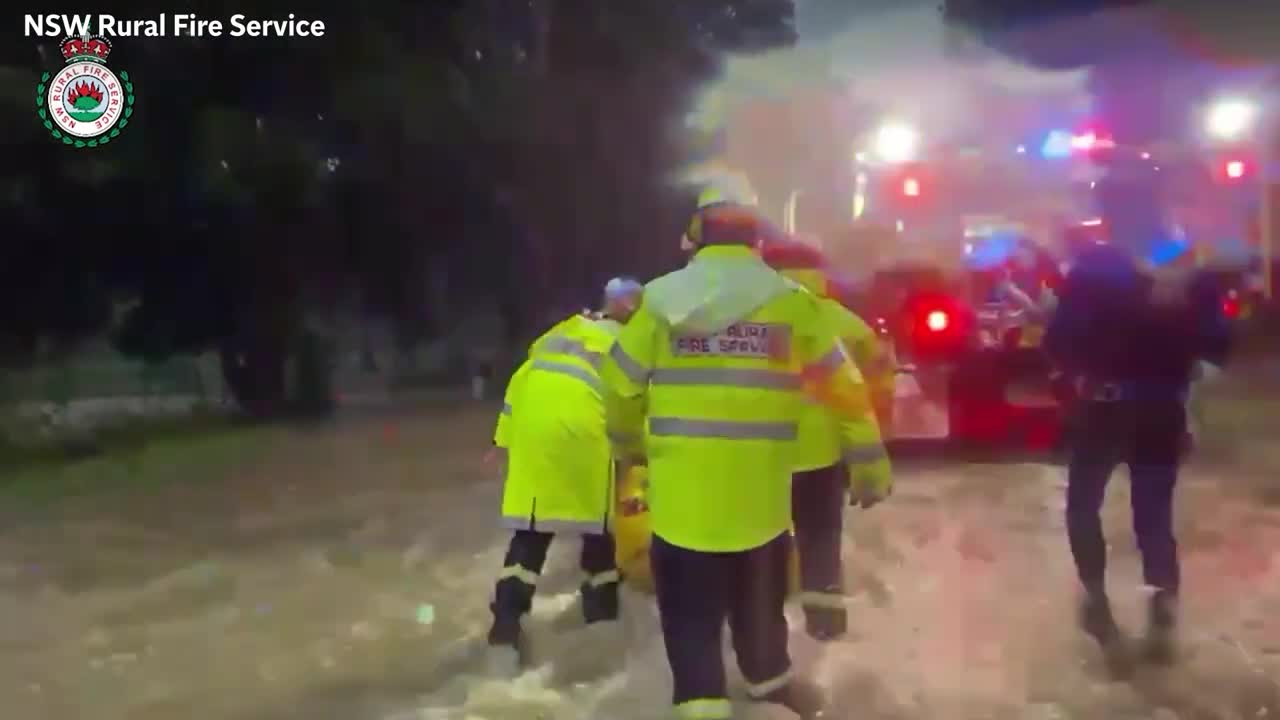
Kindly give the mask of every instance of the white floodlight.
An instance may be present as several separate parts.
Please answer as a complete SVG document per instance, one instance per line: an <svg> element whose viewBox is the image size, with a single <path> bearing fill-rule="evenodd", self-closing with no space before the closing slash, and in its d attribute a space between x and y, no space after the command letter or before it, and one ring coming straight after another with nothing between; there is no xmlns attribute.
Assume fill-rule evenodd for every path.
<svg viewBox="0 0 1280 720"><path fill-rule="evenodd" d="M891 123L881 127L877 134L875 141L875 151L882 161L889 163L904 163L914 159L918 148L919 138L917 131L909 126L895 123Z"/></svg>
<svg viewBox="0 0 1280 720"><path fill-rule="evenodd" d="M1206 129L1213 138L1221 140L1237 140L1244 136L1252 129L1258 113L1258 108L1254 103L1241 99L1228 99L1216 102L1209 109L1206 120Z"/></svg>

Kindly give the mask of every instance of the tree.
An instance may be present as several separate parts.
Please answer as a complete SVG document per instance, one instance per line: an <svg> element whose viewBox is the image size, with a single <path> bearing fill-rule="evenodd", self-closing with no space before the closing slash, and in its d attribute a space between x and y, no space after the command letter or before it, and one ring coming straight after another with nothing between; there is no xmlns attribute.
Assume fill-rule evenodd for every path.
<svg viewBox="0 0 1280 720"><path fill-rule="evenodd" d="M589 298L608 273L655 271L670 262L683 210L661 183L678 155L669 128L724 53L793 41L791 0L684 1L665 4L539 0L525 14L492 0L460 0L437 3L391 2L368 8L329 2L312 10L330 26L326 38L309 44L172 38L119 42L115 55L137 80L140 110L116 143L91 153L73 153L52 142L31 116L32 70L48 63L21 42L0 48L0 86L13 98L1 107L16 161L0 171L0 209L24 251L19 263L7 263L1 348L12 358L33 359L40 344L65 346L104 329L121 300L133 301L117 340L125 351L148 359L215 348L223 355L225 376L246 408L266 416L283 408L284 363L309 314L326 312L355 293L396 317L406 343L449 328L455 308L476 297L504 296L514 334L529 330L557 287ZM136 0L115 13L144 18L167 8ZM66 224L68 197L77 214L92 218L90 233ZM235 12L231 4L218 1L200 10L207 17ZM283 16L293 8L269 1L254 12Z"/></svg>
<svg viewBox="0 0 1280 720"><path fill-rule="evenodd" d="M985 43L1020 60L1042 67L1090 67L1090 87L1102 120L1122 145L1141 146L1161 141L1184 145L1192 111L1241 66L1273 64L1280 56L1273 42L1263 39L1259 30L1280 22L1280 5L1252 0L1215 3L1211 13L1205 5L1184 0L1106 1L1098 0L1021 3L1011 0L946 0L943 11L948 19L974 31ZM1157 204L1157 180L1145 166L1140 174L1115 172L1098 188L1099 200L1114 222L1133 228L1128 238L1156 232L1163 214ZM1160 165L1172 166L1172 158Z"/></svg>
<svg viewBox="0 0 1280 720"><path fill-rule="evenodd" d="M486 102L499 109L476 114L489 119L480 169L498 189L504 216L509 217L513 244L503 247L512 261L505 276L507 292L519 293L524 302L508 301L508 307L525 309L509 318L517 334L530 332L549 306L593 298L604 278L622 272L650 274L676 263L676 242L688 207L664 182L685 158L672 129L689 109L695 92L715 75L724 53L755 50L794 41L794 7L790 0L719 2L692 0L648 5L620 1L546 0L531 5L532 14L509 21L527 31L516 37L517 51L498 51L509 32L479 32L482 62L464 62L463 69L473 83L475 108ZM480 26L494 31L490 20Z"/></svg>

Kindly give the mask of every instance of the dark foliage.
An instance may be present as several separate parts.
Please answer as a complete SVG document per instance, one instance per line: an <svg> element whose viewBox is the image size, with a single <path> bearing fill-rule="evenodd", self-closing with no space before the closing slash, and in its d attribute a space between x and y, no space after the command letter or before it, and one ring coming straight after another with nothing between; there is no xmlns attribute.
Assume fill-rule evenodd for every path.
<svg viewBox="0 0 1280 720"><path fill-rule="evenodd" d="M147 359L216 348L223 354L225 374L246 407L267 415L283 406L285 359L297 346L306 317L355 303L392 315L405 343L446 332L470 302L497 300L515 337L528 331L543 309L568 297L589 303L603 278L618 272L655 272L672 262L684 205L661 181L677 159L669 129L724 52L760 50L795 40L792 0L646 2L589 0L455 0L429 3L312 3L305 14L325 20L329 33L319 40L121 39L110 64L129 71L137 83L138 112L125 132L109 147L73 151L53 141L34 116L34 85L40 69L56 70L57 41L10 37L0 45L0 69L10 69L13 102L0 104L6 162L0 170L0 205L6 236L0 282L0 362L14 364L74 348L78 340L104 330L120 308L128 308L116 339L121 350ZM92 8L121 17L149 17L175 8L145 0ZM208 19L247 11L234 3L206 0L182 8ZM282 17L299 9L270 0L252 8L257 17Z"/></svg>

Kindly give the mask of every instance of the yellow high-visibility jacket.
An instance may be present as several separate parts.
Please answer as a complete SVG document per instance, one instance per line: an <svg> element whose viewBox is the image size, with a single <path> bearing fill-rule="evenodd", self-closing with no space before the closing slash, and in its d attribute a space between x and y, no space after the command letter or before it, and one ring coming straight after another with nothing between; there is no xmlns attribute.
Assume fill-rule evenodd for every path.
<svg viewBox="0 0 1280 720"><path fill-rule="evenodd" d="M789 530L791 523L791 475L794 463L794 447L807 391L842 417L861 418L869 409L860 373L829 326L817 297L767 266L748 246L711 246L700 249L686 267L647 284L640 308L624 327L601 368L601 378L622 397L647 399L645 440L649 477L647 499L653 532L670 544L697 551L730 552L757 548Z"/></svg>
<svg viewBox="0 0 1280 720"><path fill-rule="evenodd" d="M596 369L614 340L614 331L608 326L576 314L553 328L532 344L528 358L510 380L494 436L494 444L508 451L501 520L504 527L552 532L605 533L612 512L614 475L611 449L606 428L606 393Z"/></svg>
<svg viewBox="0 0 1280 720"><path fill-rule="evenodd" d="M645 409L642 398L623 398L612 392L607 392L606 397L608 424L608 435L612 445L615 458L628 464L644 464L643 434L637 430L642 427ZM608 317L595 321L616 337L623 327L622 323Z"/></svg>
<svg viewBox="0 0 1280 720"><path fill-rule="evenodd" d="M892 488L892 474L881 431L885 419L891 415L894 383L892 358L880 345L873 330L858 316L834 299L824 296L821 301L822 310L834 333L842 339L866 381L873 410L860 418L839 420L815 403L810 403L802 419L797 444L797 471L815 470L832 466L842 461L847 465L852 490L862 495L886 496ZM826 286L826 277L821 272L805 269L783 270L784 275L821 296Z"/></svg>
<svg viewBox="0 0 1280 720"><path fill-rule="evenodd" d="M809 403L802 419L797 446L797 470L811 470L829 467L843 461L849 473L850 486L856 493L883 498L889 494L892 486L891 466L884 445L873 401L861 418L837 418L816 403ZM865 367L866 361L857 363L858 349L867 352L867 339L874 343L874 334L864 322L835 300L823 298L820 303L830 327L850 348L856 348L851 354L871 386Z"/></svg>
<svg viewBox="0 0 1280 720"><path fill-rule="evenodd" d="M892 427L894 402L896 362L890 345L881 341L874 330L859 316L850 312L853 322L849 326L848 334L843 336L850 353L866 380L872 406L883 437Z"/></svg>

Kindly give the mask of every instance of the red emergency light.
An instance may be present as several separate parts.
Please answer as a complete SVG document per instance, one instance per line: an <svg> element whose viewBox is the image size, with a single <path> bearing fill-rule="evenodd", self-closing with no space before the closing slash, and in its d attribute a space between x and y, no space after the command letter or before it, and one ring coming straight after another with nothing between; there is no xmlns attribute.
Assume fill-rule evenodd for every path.
<svg viewBox="0 0 1280 720"><path fill-rule="evenodd" d="M1250 179L1256 174L1256 156L1246 149L1240 148L1229 148L1210 160L1210 165L1215 180L1220 183L1229 184L1241 183Z"/></svg>
<svg viewBox="0 0 1280 720"><path fill-rule="evenodd" d="M1115 148L1115 140L1108 134L1098 130L1087 130L1071 137L1071 148L1076 151L1087 153Z"/></svg>
<svg viewBox="0 0 1280 720"><path fill-rule="evenodd" d="M1070 154L1082 158L1098 163L1104 163L1109 162L1113 155L1117 145L1112 134L1098 126L1082 128L1070 138Z"/></svg>
<svg viewBox="0 0 1280 720"><path fill-rule="evenodd" d="M1238 292L1233 290L1228 292L1227 296L1222 300L1222 311L1224 316L1228 319L1233 320L1238 319L1241 313L1242 307Z"/></svg>
<svg viewBox="0 0 1280 720"><path fill-rule="evenodd" d="M903 305L904 338L909 348L909 354L918 359L927 358L948 361L964 353L975 325L971 309L956 297L944 292L928 291L910 296Z"/></svg>
<svg viewBox="0 0 1280 720"><path fill-rule="evenodd" d="M1087 151L1092 149L1096 146L1098 139L1096 133L1091 132L1087 132L1083 134L1073 136L1071 140L1071 145L1074 150Z"/></svg>

